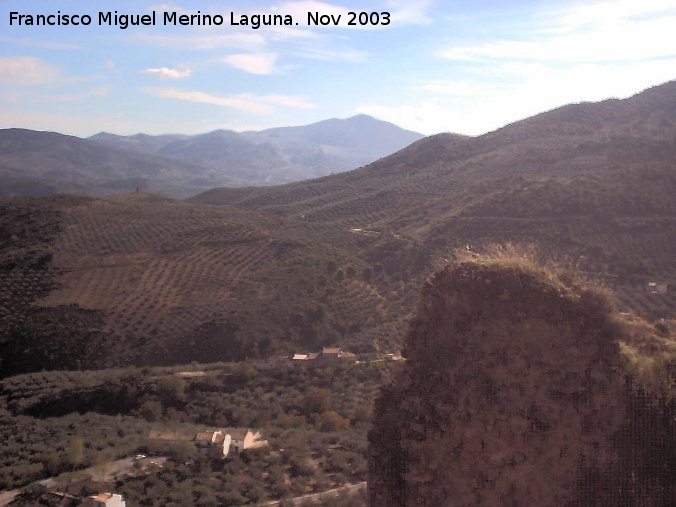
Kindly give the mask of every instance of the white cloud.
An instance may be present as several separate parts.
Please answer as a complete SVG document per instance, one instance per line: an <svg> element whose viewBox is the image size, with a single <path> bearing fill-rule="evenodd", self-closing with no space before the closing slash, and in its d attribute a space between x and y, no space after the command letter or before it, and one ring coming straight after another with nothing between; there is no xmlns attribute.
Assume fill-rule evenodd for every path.
<svg viewBox="0 0 676 507"><path fill-rule="evenodd" d="M347 26L349 8L328 2L312 0L303 0L277 3L268 8L258 9L258 13L291 14L300 25L291 27L286 26L268 27L264 30L212 30L205 28L199 31L180 33L159 33L141 32L135 35L140 42L163 47L173 47L208 52L225 51L227 56L215 58L211 61L220 61L245 72L258 75L275 74L281 70L279 62L283 55L289 55L304 59L343 62L363 62L367 60L368 52L350 47L346 37L338 37L335 31L329 31L327 26L319 30L304 26L309 12L319 12L325 15L341 16L340 29L380 29L423 21L425 9L430 2L426 0L413 1L410 5L402 0L392 0L381 5L383 10L392 9L393 22L387 27L368 26L364 27ZM159 10L175 9L179 7L163 4L154 7Z"/></svg>
<svg viewBox="0 0 676 507"><path fill-rule="evenodd" d="M435 80L423 84L416 87L420 90L442 95L461 96L472 97L470 96L485 95L499 91L499 87L477 82L454 80L447 81L441 80Z"/></svg>
<svg viewBox="0 0 676 507"><path fill-rule="evenodd" d="M408 25L426 25L432 23L431 17L427 14L427 10L432 2L428 0L391 0L386 3L392 15L392 22L395 26Z"/></svg>
<svg viewBox="0 0 676 507"><path fill-rule="evenodd" d="M373 103L366 104L358 108L358 112L373 115L406 128L428 134L446 131L464 134L476 135L491 131L518 120L571 103L586 101L599 101L610 97L625 98L652 86L674 79L675 58L669 61L655 60L630 65L616 64L583 64L572 67L553 68L539 63L509 63L496 65L489 73L464 80L434 81L418 84L412 91L417 95L409 101L396 105Z"/></svg>
<svg viewBox="0 0 676 507"><path fill-rule="evenodd" d="M258 97L263 101L272 104L276 105L290 108L303 109L312 109L316 107L315 105L309 102L304 99L294 96L272 94Z"/></svg>
<svg viewBox="0 0 676 507"><path fill-rule="evenodd" d="M310 29L302 29L298 26L288 27L290 26L278 26L274 27L268 27L265 32L266 38L269 41L306 40L313 39L315 40L323 37L317 32Z"/></svg>
<svg viewBox="0 0 676 507"><path fill-rule="evenodd" d="M35 85L47 83L56 78L59 74L56 68L40 59L35 57L21 56L0 58L0 80L22 85Z"/></svg>
<svg viewBox="0 0 676 507"><path fill-rule="evenodd" d="M645 0L638 2L631 0L615 0L611 2L601 2L580 4L566 9L550 12L548 16L556 20L554 28L561 32L569 30L576 30L583 26L590 26L604 24L619 19L640 21L640 18L664 16L673 16L675 8L672 0Z"/></svg>
<svg viewBox="0 0 676 507"><path fill-rule="evenodd" d="M552 12L543 15L542 26L529 32L515 34L510 38L499 38L485 43L448 48L440 53L442 57L453 60L468 61L504 60L517 61L534 61L556 63L616 62L655 59L676 56L676 46L671 43L676 22L676 7L667 8L665 2L647 2L615 2L576 7L566 12Z"/></svg>
<svg viewBox="0 0 676 507"><path fill-rule="evenodd" d="M198 91L181 90L169 88L147 88L147 92L160 97L168 98L192 102L208 104L231 108L250 113L269 113L275 109L269 105L238 96L228 96L226 97L214 95Z"/></svg>
<svg viewBox="0 0 676 507"><path fill-rule="evenodd" d="M223 62L235 68L252 74L263 75L271 74L275 72L275 66L277 58L277 55L273 53L242 53L240 54L232 54L222 59Z"/></svg>
<svg viewBox="0 0 676 507"><path fill-rule="evenodd" d="M388 105L372 103L361 106L356 109L356 113L371 115L379 119L393 123L401 127L428 135L441 132L448 131L448 111L439 101L431 100L423 100L399 105Z"/></svg>
<svg viewBox="0 0 676 507"><path fill-rule="evenodd" d="M674 79L676 66L676 58L669 60L649 60L644 62L607 64L603 63L579 64L571 66L553 67L537 63L507 63L500 66L495 70L505 75L505 84L490 94L486 93L482 100L485 105L491 104L502 117L503 123L551 109L565 104L584 101L598 101L610 97L625 98L648 87Z"/></svg>
<svg viewBox="0 0 676 507"><path fill-rule="evenodd" d="M434 103L441 109L436 113L428 107L428 124L441 126L441 114L445 115L445 130L469 134L480 134L500 127L508 123L569 103L600 100L610 97L624 98L656 84L676 79L676 47L671 42L676 22L676 7L672 2L647 0L643 2L618 1L579 5L565 9L542 11L532 14L530 29L509 25L501 26L492 39L448 47L439 53L441 57L452 60L453 79L440 78L416 85L413 89L415 99L384 112L393 116L399 115L410 127L415 121L412 110L419 105Z"/></svg>
<svg viewBox="0 0 676 507"><path fill-rule="evenodd" d="M144 73L152 75L161 79L180 79L189 77L192 75L192 71L188 69L179 70L165 67L159 68L150 68L143 70Z"/></svg>
<svg viewBox="0 0 676 507"><path fill-rule="evenodd" d="M191 102L202 103L235 109L249 113L260 114L271 113L275 110L275 106L279 106L291 108L308 109L314 108L314 105L299 97L284 95L267 95L241 94L226 96L220 96L198 91L182 90L170 88L146 88L146 92L160 97L169 98Z"/></svg>

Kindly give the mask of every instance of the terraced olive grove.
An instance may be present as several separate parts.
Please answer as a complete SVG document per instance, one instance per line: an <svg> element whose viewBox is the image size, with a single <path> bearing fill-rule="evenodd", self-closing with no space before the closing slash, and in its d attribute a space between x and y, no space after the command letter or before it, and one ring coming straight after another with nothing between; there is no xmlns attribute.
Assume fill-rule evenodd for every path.
<svg viewBox="0 0 676 507"><path fill-rule="evenodd" d="M64 345L73 360L59 363L63 355L26 357L21 369L7 365L7 373L44 368L101 367L132 363L167 364L188 360L233 360L316 349L322 346L348 342L362 350L373 349L373 341L393 342L393 329L383 326L402 317L390 300L398 298L386 276L368 260L358 258L335 243L322 242L291 222L229 207L190 204L145 194L131 194L105 199L81 199L64 207L62 201L21 201L25 214L35 221L44 220L44 234L31 240L46 259L40 268L23 269L13 261L7 261L3 314L8 323L23 320L23 331L3 336L3 345L9 351L30 336L35 349L52 346L41 342L37 324L12 311L17 305L28 311L58 315L75 312L95 319L76 332L90 336L94 329L98 338L89 347L98 352L84 357L80 350ZM20 255L10 237L6 256ZM383 334L359 340L375 328L383 328ZM8 200L7 210L20 205Z"/></svg>

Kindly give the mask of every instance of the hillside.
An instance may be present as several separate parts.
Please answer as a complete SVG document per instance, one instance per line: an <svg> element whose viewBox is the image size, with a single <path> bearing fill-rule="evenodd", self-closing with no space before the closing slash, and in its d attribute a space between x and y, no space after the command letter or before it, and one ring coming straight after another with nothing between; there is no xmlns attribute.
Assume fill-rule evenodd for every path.
<svg viewBox="0 0 676 507"><path fill-rule="evenodd" d="M14 359L1 365L3 375L45 368L76 368L82 360L91 366L237 359L312 350L333 344L357 351L397 351L423 280L458 248L477 252L494 243L531 245L541 258L577 268L616 292L620 311L636 313L650 320L676 317L676 168L672 157L676 128L667 126L674 118L674 82L625 100L567 106L474 139L446 134L420 140L401 152L359 169L343 174L271 188L216 189L182 202L140 192L101 199L68 198L5 200L0 218L7 233L1 248L4 281L0 356ZM581 141L598 144L601 155L595 158L579 148ZM628 157L625 146L651 146ZM658 135L653 126L663 125Z"/></svg>
<svg viewBox="0 0 676 507"><path fill-rule="evenodd" d="M395 152L420 139L423 135L402 129L392 124L364 115L343 119L332 119L297 127L285 127L239 133L233 131L219 130L204 134L191 136L166 135L162 136L137 135L133 136L119 136L103 133L89 138L98 143L118 148L195 163L216 173L241 182L238 186L249 185L272 185L301 180L353 169Z"/></svg>
<svg viewBox="0 0 676 507"><path fill-rule="evenodd" d="M283 216L302 217L311 228L336 231L363 228L395 233L422 246L433 257L447 257L450 250L470 244L478 249L492 242L535 243L545 256L565 257L587 272L595 273L617 289L625 306L657 317L672 315L676 302L672 292L663 298L648 297L645 288L648 281L674 282L676 275L673 253L676 249L676 164L676 82L669 82L627 99L569 105L473 138L444 134L426 138L397 153L352 172L278 187L259 189L215 189L193 198L192 202L217 204L222 203Z"/></svg>
<svg viewBox="0 0 676 507"><path fill-rule="evenodd" d="M458 211L465 201L456 202L463 195L473 200L494 190L506 190L505 185L522 184L524 179L531 181L555 178L559 181L569 181L583 175L601 177L618 171L642 169L647 166L672 168L676 146L676 80L645 91L628 99L569 105L510 125L479 137L467 137L445 134L425 138L407 148L356 171L279 187L259 189L255 192L231 192L227 190L213 190L193 199L197 202L229 202L253 209L260 209L289 214L308 212L317 220L331 220L326 215L340 205L350 204L350 213L340 213L341 220L364 221L370 219L365 205L386 193L389 200L380 199L378 203L384 222L403 221L421 203L445 208L448 213Z"/></svg>
<svg viewBox="0 0 676 507"><path fill-rule="evenodd" d="M0 251L2 285L0 321L0 357L13 359L0 362L0 376L43 369L66 369L134 364L173 364L180 361L241 360L245 358L312 350L339 343L357 350L372 350L376 337L385 348L398 333L397 324L402 321L401 301L406 295L397 292L398 275L389 275L378 262L353 255L349 249L356 239L350 233L330 238L314 235L294 223L231 208L188 204L138 192L106 199L66 198L10 200L2 202L3 235Z"/></svg>
<svg viewBox="0 0 676 507"><path fill-rule="evenodd" d="M558 277L520 257L485 260L481 255L477 260L455 264L435 274L425 286L402 352L408 360L381 391L369 437L369 498L371 507L515 505L564 506L591 505L672 505L676 497L673 480L676 452L673 393L669 393L676 373L676 336L666 327L655 327L614 315L606 296L597 289L587 288L571 277Z"/></svg>

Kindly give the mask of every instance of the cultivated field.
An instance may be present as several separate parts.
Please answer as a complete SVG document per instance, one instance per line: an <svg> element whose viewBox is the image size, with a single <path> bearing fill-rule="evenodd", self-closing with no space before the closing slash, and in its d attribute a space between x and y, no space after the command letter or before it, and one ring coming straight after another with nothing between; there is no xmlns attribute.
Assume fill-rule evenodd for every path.
<svg viewBox="0 0 676 507"><path fill-rule="evenodd" d="M128 194L112 198L93 200L61 210L60 232L53 242L53 264L60 274L55 280L57 288L36 302L38 306L56 308L72 305L103 312L106 332L138 342L152 343L149 349L162 361L186 353L194 359L189 347L196 347L201 360L208 348L222 359L233 359L228 351L231 341L244 342L236 356L253 356L274 351L283 336L286 349L293 350L294 346L313 347L335 343L346 334L354 335L386 321L390 310L383 293L387 288L382 279L363 279L362 272L372 267L330 245L307 237L307 231L283 224L275 218L227 207L189 204L144 194ZM219 343L213 351L213 338Z"/></svg>

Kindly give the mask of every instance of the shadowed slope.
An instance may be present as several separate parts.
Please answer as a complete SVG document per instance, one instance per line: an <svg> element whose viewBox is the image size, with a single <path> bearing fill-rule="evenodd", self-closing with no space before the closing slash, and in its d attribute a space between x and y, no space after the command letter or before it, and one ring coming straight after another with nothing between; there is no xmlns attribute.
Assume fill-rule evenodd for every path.
<svg viewBox="0 0 676 507"><path fill-rule="evenodd" d="M495 506L670 505L675 493L670 477L674 464L674 439L673 402L664 394L674 373L674 339L657 339L655 329L644 327L641 340L653 343L652 354L663 361L648 376L663 378L646 398L639 377L624 384L635 365L621 354L619 341L637 342L635 325L624 324L612 316L607 299L597 291L565 284L548 273L519 263L481 264L474 262L455 265L436 274L423 290L417 313L405 342L406 363L380 395L370 438L369 491L371 507L420 506Z"/></svg>
<svg viewBox="0 0 676 507"><path fill-rule="evenodd" d="M448 257L448 251L468 244L480 249L490 243L536 244L544 256L575 259L580 269L598 276L617 291L623 310L632 309L651 319L674 316L676 289L653 298L645 289L650 280L676 285L676 198L676 82L665 83L627 99L568 105L515 123L477 138L443 134L426 138L393 155L349 173L272 188L216 189L192 198L193 202L223 204L302 219L309 229L336 232L357 228L390 232L409 239L432 257Z"/></svg>
<svg viewBox="0 0 676 507"><path fill-rule="evenodd" d="M339 239L310 233L293 222L224 206L196 205L136 192L104 199L31 199L0 201L0 223L7 232L0 237L0 325L0 357L12 359L0 364L0 376L25 371L78 368L81 361L91 368L128 364L171 364L188 361L238 360L338 344L352 350L372 350L374 339L387 341L400 334L397 327L404 314L395 281L405 274L405 241L396 243L403 248L391 254L398 273L390 279L391 265L374 270L376 262L350 255L344 247L360 239L346 231Z"/></svg>

